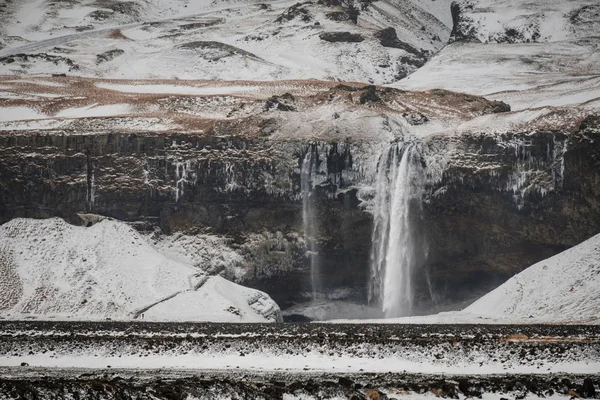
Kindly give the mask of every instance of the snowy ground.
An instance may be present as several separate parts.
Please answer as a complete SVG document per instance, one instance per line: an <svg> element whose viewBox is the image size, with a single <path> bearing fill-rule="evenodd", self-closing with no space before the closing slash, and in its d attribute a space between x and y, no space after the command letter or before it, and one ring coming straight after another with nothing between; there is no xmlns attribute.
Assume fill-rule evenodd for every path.
<svg viewBox="0 0 600 400"><path fill-rule="evenodd" d="M590 326L506 326L398 325L264 324L196 324L101 322L64 322L38 321L18 322L2 321L0 325L0 366L17 366L24 362L37 367L104 368L108 365L117 368L167 368L217 370L240 369L263 371L312 371L346 373L375 372L445 373L456 375L485 375L505 373L600 373L598 328Z"/></svg>
<svg viewBox="0 0 600 400"><path fill-rule="evenodd" d="M530 398L569 399L576 393L584 393L589 396L590 388L598 382L593 377L573 375L534 376L530 375L514 376L508 379L504 376L470 377L409 374L377 374L363 373L353 374L311 373L291 374L282 372L214 371L176 370L162 370L159 377L153 370L137 370L107 369L99 371L80 369L45 369L16 367L12 368L0 368L0 373L5 377L4 384L0 386L0 393L20 391L37 394L38 398L52 398L56 393L67 394L64 398L71 399L69 394L78 393L80 398L111 399L117 396L121 399L136 399L150 396L154 399L172 399L174 394L189 399L282 399L286 400L359 399L370 399L432 400L442 398L495 400L526 397Z"/></svg>
<svg viewBox="0 0 600 400"><path fill-rule="evenodd" d="M513 111L550 106L554 107L575 106L596 110L600 107L600 40L596 39L546 43L514 44L492 44L454 43L446 47L423 67L405 79L391 86L411 90L424 90L438 88L480 95L490 99L501 100L511 105Z"/></svg>
<svg viewBox="0 0 600 400"><path fill-rule="evenodd" d="M0 293L0 316L11 319L38 318L103 320L107 318L124 320L139 319L159 321L272 322L280 319L278 306L264 293L232 283L219 276L212 276L190 263L174 260L162 254L127 224L111 220L104 220L88 228L73 226L56 217L47 220L15 219L0 226Z"/></svg>
<svg viewBox="0 0 600 400"><path fill-rule="evenodd" d="M198 324L83 322L0 322L0 372L7 382L34 382L34 386L43 388L48 379L67 378L50 387L64 388L71 380L88 379L101 373L123 378L135 373L139 378L123 380L128 386L141 377L145 391L153 387L153 379L168 379L174 373L181 381L176 385L182 390L190 390L185 377L209 380L204 386L197 380L190 386L204 390L214 389L229 382L240 382L255 388L264 386L263 380L284 381L279 386L292 394L312 391L309 380L317 381L316 389L327 391L318 398L335 398L335 394L348 396L354 391L364 396L371 389L390 394L431 393L436 396L478 396L483 393L537 395L567 394L569 390L582 392L581 383L585 377L597 386L600 372L598 328L577 326L455 326L381 325L257 324ZM250 388L237 386L233 391L245 393Z"/></svg>

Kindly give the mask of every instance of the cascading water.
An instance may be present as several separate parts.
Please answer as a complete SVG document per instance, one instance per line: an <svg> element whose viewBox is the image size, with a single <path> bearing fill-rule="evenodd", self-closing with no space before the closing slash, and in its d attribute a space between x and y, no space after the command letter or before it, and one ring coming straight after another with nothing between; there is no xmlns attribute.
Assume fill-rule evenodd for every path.
<svg viewBox="0 0 600 400"><path fill-rule="evenodd" d="M301 189L303 205L303 223L304 235L307 247L307 255L309 258L311 270L311 280L312 300L315 301L320 290L319 258L317 242L318 222L314 211L314 200L313 181L316 175L317 162L315 150L311 145L303 159L301 167Z"/></svg>
<svg viewBox="0 0 600 400"><path fill-rule="evenodd" d="M395 143L380 157L376 179L374 213L374 223L371 259L371 272L369 292L369 302L379 304L386 318L406 316L413 314L414 296L414 281L416 268L423 260L423 252L424 248L420 233L419 221L421 217L423 188L423 170L419 145L413 142Z"/></svg>

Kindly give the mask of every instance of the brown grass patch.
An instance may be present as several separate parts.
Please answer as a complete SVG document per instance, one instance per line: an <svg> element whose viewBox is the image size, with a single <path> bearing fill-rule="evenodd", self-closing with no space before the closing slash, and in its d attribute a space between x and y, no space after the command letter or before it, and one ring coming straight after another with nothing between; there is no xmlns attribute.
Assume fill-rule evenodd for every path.
<svg viewBox="0 0 600 400"><path fill-rule="evenodd" d="M124 35L120 29L113 29L107 36L107 38L119 40L133 40Z"/></svg>

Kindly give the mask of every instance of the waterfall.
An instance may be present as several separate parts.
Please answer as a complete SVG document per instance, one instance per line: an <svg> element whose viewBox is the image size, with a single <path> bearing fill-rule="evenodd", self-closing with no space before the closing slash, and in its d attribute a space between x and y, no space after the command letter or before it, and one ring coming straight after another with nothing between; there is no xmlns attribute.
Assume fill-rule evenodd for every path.
<svg viewBox="0 0 600 400"><path fill-rule="evenodd" d="M381 157L378 164L375 187L374 222L371 258L371 271L369 293L369 301L380 305L386 318L406 316L413 314L414 292L414 281L416 268L423 260L423 247L420 232L421 203L423 191L423 168L418 144L411 142L393 144Z"/></svg>
<svg viewBox="0 0 600 400"><path fill-rule="evenodd" d="M311 282L312 300L315 301L320 288L319 265L317 239L318 226L314 208L314 200L313 181L316 175L317 163L315 148L312 145L308 150L302 161L301 168L301 190L303 206L303 224L304 236L307 247L307 256L309 257L311 272Z"/></svg>

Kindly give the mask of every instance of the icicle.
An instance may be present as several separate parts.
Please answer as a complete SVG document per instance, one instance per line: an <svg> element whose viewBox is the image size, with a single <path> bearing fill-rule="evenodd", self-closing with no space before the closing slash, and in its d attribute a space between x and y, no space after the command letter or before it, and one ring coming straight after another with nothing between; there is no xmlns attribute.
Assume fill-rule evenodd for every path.
<svg viewBox="0 0 600 400"><path fill-rule="evenodd" d="M174 187L175 192L176 202L182 197L184 193L185 185L188 182L189 174L191 167L191 163L188 159L188 161L179 161L175 163L175 189Z"/></svg>

